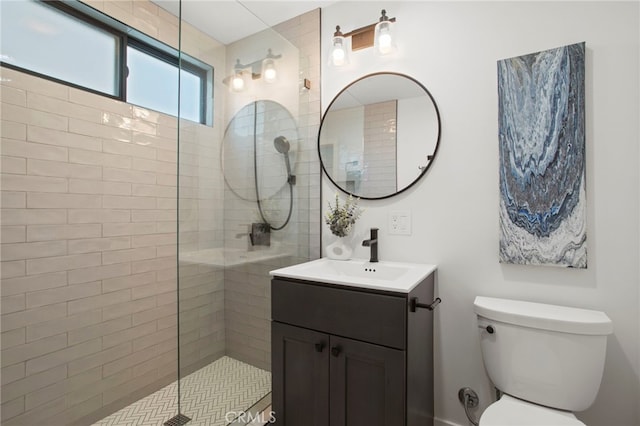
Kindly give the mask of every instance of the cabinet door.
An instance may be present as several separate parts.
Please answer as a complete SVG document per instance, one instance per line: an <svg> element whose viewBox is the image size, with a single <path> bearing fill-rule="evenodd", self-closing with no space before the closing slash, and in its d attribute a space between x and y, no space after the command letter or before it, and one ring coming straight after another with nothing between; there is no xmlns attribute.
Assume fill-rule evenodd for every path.
<svg viewBox="0 0 640 426"><path fill-rule="evenodd" d="M277 425L286 426L329 426L329 335L277 322L272 322L272 402Z"/></svg>
<svg viewBox="0 0 640 426"><path fill-rule="evenodd" d="M405 420L405 351L398 350L339 337L331 336L330 345L330 426L404 426Z"/></svg>

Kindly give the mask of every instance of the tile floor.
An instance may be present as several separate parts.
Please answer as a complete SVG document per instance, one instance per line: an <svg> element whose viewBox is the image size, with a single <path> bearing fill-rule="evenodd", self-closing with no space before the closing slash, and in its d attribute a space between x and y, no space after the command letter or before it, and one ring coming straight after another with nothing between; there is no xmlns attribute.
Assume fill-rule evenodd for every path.
<svg viewBox="0 0 640 426"><path fill-rule="evenodd" d="M224 426L234 419L231 413L246 410L271 391L271 376L269 372L226 356L181 379L181 401L182 413L192 419L186 426ZM97 422L92 426L159 426L177 414L177 382L175 382Z"/></svg>

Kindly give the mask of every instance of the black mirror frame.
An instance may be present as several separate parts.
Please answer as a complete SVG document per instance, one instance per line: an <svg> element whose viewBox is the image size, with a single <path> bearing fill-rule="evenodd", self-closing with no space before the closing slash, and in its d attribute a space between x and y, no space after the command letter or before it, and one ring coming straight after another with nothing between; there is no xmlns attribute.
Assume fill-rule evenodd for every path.
<svg viewBox="0 0 640 426"><path fill-rule="evenodd" d="M346 194L358 198L366 200L375 200L386 199L395 196L404 192L415 185L425 175L432 165L438 151L441 137L441 120L439 110L434 98L429 91L424 85L414 78L405 74L394 72L375 72L361 77L351 82L336 94L322 116L318 133L317 142L317 151L322 171L335 187L339 189ZM431 155L431 159L426 166L416 178L408 185L398 191L391 194L378 197L367 197L354 194L346 190L336 183L326 169L322 160L320 139L324 122L327 115L335 101L339 98L342 93L346 91L352 86L362 80L377 75L394 75L412 80L415 83L425 92L432 102L436 113L438 131L435 148Z"/></svg>

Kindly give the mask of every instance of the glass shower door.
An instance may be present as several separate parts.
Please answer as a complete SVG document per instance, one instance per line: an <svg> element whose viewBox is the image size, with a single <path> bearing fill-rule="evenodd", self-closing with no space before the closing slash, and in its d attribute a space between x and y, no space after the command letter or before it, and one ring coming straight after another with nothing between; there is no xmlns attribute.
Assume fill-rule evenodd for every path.
<svg viewBox="0 0 640 426"><path fill-rule="evenodd" d="M203 91L206 118L202 124L183 118L179 119L178 174L178 307L179 398L180 412L191 419L189 424L215 425L244 424L265 409L264 420L269 421L270 365L270 270L319 256L319 171L315 139L320 119L319 89L306 90L303 79L319 81L319 10L314 11L271 28L252 15L247 16L259 24L255 33L224 44L214 38L212 29L198 24L199 2L181 2L180 51L213 67ZM217 2L217 13L224 13L224 8L240 3ZM236 74L242 78L242 90L233 82Z"/></svg>

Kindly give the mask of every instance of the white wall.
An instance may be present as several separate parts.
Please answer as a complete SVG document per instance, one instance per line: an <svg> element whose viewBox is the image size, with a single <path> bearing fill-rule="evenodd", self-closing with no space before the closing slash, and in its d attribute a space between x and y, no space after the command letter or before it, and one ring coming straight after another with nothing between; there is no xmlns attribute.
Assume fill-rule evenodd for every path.
<svg viewBox="0 0 640 426"><path fill-rule="evenodd" d="M589 425L640 425L639 275L640 241L639 226L640 177L638 83L639 3L587 2L394 2L390 3L340 2L322 9L322 65L327 63L329 36L338 24L347 31L376 21L383 6L397 20L398 52L393 58L376 58L371 49L353 53L347 69L322 69L322 107L326 107L342 87L366 73L387 70L401 72L415 77L431 91L440 109L443 133L438 157L423 181L405 193L387 200L361 202L366 210L356 227L357 241L367 236L369 226L380 227L380 259L438 263L437 291L443 302L436 312L436 416L443 422L468 425L456 393L461 386L470 386L479 392L481 404L476 416L493 400L492 388L483 369L472 302L476 295L497 296L604 310L614 321L615 333L610 337L602 387L593 407L577 416ZM583 41L586 42L588 257L588 270L508 265L498 263L498 165L496 60ZM414 219L412 236L393 236L387 234L388 212L392 209L411 210ZM322 206L334 195L335 188L324 178ZM368 257L367 248L356 247L355 257ZM332 242L323 226L324 242Z"/></svg>

